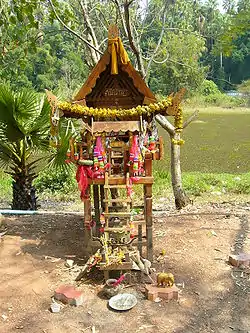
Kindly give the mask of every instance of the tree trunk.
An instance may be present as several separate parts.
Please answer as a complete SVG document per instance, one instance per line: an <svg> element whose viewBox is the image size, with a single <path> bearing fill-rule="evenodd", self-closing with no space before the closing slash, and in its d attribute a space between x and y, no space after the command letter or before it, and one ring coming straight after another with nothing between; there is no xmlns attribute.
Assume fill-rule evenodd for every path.
<svg viewBox="0 0 250 333"><path fill-rule="evenodd" d="M182 186L181 168L180 157L180 145L172 142L174 141L172 140L176 141L180 140L180 133L175 133L172 135L170 135L171 141L171 172L172 186L175 199L175 203L176 209L180 210L191 202L187 195L185 193Z"/></svg>
<svg viewBox="0 0 250 333"><path fill-rule="evenodd" d="M19 210L37 210L37 204L36 200L35 189L32 185L32 177L28 176L23 173L19 173L15 178L12 183L13 193L12 205L12 209Z"/></svg>

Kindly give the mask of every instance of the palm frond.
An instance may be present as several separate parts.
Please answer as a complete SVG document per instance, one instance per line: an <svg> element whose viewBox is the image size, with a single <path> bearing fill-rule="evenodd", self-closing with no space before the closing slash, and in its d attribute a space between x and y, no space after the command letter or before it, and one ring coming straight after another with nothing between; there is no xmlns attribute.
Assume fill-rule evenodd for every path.
<svg viewBox="0 0 250 333"><path fill-rule="evenodd" d="M20 164L21 159L18 155L16 150L17 150L14 144L10 142L8 142L0 141L0 163L1 167L5 169L12 164L12 165L16 165L16 166Z"/></svg>
<svg viewBox="0 0 250 333"><path fill-rule="evenodd" d="M50 130L50 106L47 100L43 97L40 101L40 109L39 114L35 120L34 119L33 125L30 132L30 136L33 143L34 147L38 147L44 151L48 151L50 148L49 144Z"/></svg>
<svg viewBox="0 0 250 333"><path fill-rule="evenodd" d="M41 108L40 98L37 93L29 89L25 89L15 94L15 101L14 106L13 115L18 125L18 126L25 135L29 134L33 126L36 119L40 114Z"/></svg>
<svg viewBox="0 0 250 333"><path fill-rule="evenodd" d="M70 133L64 133L61 135L60 142L60 146L56 149L55 149L53 154L51 156L49 164L49 167L51 167L62 170L67 170L71 167L69 164L65 163L66 155L69 148L69 141L72 136L72 134Z"/></svg>
<svg viewBox="0 0 250 333"><path fill-rule="evenodd" d="M47 98L46 99L44 95L40 98L40 107L39 114L35 120L32 130L34 131L39 129L40 133L45 133L47 134L50 128L50 114L51 108Z"/></svg>
<svg viewBox="0 0 250 333"><path fill-rule="evenodd" d="M19 128L14 116L15 104L15 94L13 93L8 85L0 84L0 115L1 133L1 137L5 136L8 141L12 141L13 142L17 140L21 139L25 136Z"/></svg>

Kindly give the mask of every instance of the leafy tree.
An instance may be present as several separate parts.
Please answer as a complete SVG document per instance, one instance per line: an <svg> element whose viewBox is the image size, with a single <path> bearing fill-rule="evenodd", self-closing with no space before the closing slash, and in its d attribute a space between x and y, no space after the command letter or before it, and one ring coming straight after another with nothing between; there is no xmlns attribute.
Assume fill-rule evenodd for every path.
<svg viewBox="0 0 250 333"><path fill-rule="evenodd" d="M62 34L57 24L51 25L46 25L37 42L35 49L27 49L26 43L21 43L10 48L0 57L0 76L11 83L14 88L18 88L25 87L29 88L33 87L38 91L43 91L46 89L63 92L63 95L67 98L72 96L72 92L81 85L87 75L87 67L81 54L81 45L73 40L68 34ZM14 61L15 66L12 65Z"/></svg>
<svg viewBox="0 0 250 333"><path fill-rule="evenodd" d="M41 157L41 151L48 151L49 147L49 131L50 123L49 119L50 111L50 107L46 99L42 96L30 90L24 89L19 92L14 92L9 86L1 84L0 87L0 166L8 173L12 176L13 182L13 192L12 209L33 210L37 209L36 200L35 189L32 185L33 180L37 177L37 168L40 162L45 157Z"/></svg>
<svg viewBox="0 0 250 333"><path fill-rule="evenodd" d="M46 0L20 0L2 0L4 6L0 6L3 14L0 19L0 49L0 75L10 81L13 86L33 87L40 92L46 88L54 90L58 89L67 99L86 77L88 70L92 68L100 58L106 46L107 30L110 23L117 23L132 62L154 92L165 94L184 86L193 91L200 86L205 77L216 82L221 90L229 87L230 82L237 83L249 77L249 0L239 0L237 6L234 0L224 0L225 13L219 12L217 0L206 1L180 0L171 1L159 0L151 0L144 2L137 0L74 0L70 1ZM168 131L171 137L176 133Z"/></svg>
<svg viewBox="0 0 250 333"><path fill-rule="evenodd" d="M204 41L197 33L191 32L185 32L179 31L175 32L166 33L165 38L165 47L161 52L161 58L165 58L167 60L162 64L153 63L150 74L149 83L151 88L156 92L166 95L171 92L180 90L181 88L185 88L189 91L193 91L197 89L205 78L206 68L197 61L201 56L201 52L205 50Z"/></svg>

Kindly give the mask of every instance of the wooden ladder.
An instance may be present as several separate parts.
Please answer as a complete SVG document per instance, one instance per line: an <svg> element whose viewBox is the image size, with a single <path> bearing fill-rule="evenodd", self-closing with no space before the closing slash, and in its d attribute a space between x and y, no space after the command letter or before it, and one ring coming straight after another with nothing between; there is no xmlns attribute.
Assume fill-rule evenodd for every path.
<svg viewBox="0 0 250 333"><path fill-rule="evenodd" d="M127 194L127 189L129 185L129 173L126 174L126 184L120 185L109 185L109 176L108 172L105 173L104 194L104 208L105 225L104 232L108 233L114 231L119 231L130 230L131 212L132 200ZM126 189L126 198L109 198L111 188L112 189ZM110 218L115 218L122 219L126 221L123 226L119 226L118 228L114 227L110 227ZM122 211L112 211L111 207L114 209L122 208ZM125 204L124 206L113 206L113 204L120 204L118 203ZM110 204L112 205L110 208Z"/></svg>

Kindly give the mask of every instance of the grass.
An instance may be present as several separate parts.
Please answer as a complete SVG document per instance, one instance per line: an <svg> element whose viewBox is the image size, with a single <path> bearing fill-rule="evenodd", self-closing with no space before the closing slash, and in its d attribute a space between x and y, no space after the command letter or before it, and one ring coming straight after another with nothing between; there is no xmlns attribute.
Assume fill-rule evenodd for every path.
<svg viewBox="0 0 250 333"><path fill-rule="evenodd" d="M250 173L238 174L239 175L224 173L220 174L212 173L190 172L185 172L182 174L183 186L187 194L194 196L199 196L205 193L213 195L232 194L250 194ZM155 177L154 194L158 197L162 195L167 194L171 191L171 184L170 175L165 173L166 172L155 171Z"/></svg>
<svg viewBox="0 0 250 333"><path fill-rule="evenodd" d="M12 185L11 187L12 182L11 177L7 175L0 169L0 202L6 201L10 201L12 197Z"/></svg>
<svg viewBox="0 0 250 333"><path fill-rule="evenodd" d="M181 149L182 172L188 172L217 173L230 173L237 174L244 173L249 171L250 147L250 108L243 108L227 109L218 107L200 108L200 112L197 120L190 124L183 132L182 136L185 142ZM159 133L165 138L165 157L163 161L156 162L154 166L155 170L160 171L168 171L170 162L169 153L170 142L168 134L162 128ZM186 119L194 110L188 109L183 113Z"/></svg>

